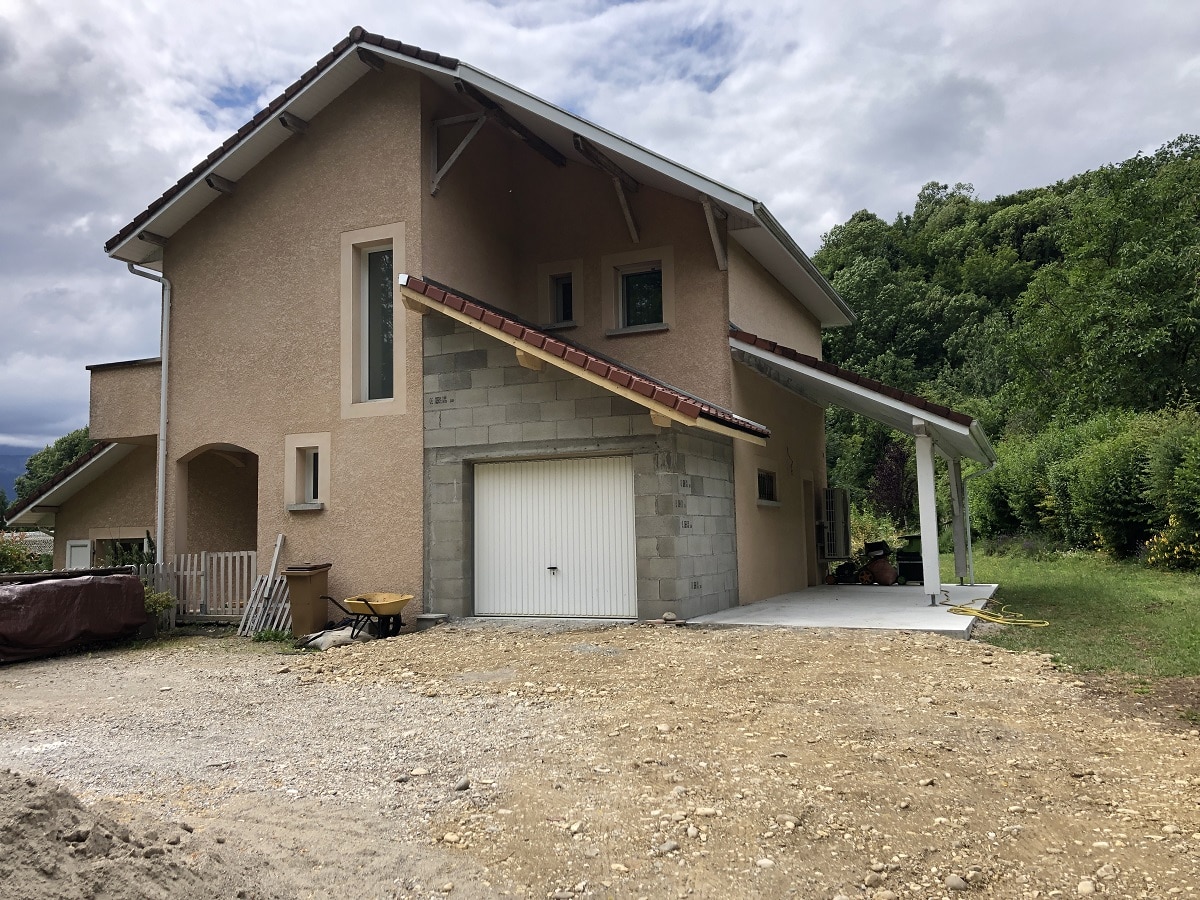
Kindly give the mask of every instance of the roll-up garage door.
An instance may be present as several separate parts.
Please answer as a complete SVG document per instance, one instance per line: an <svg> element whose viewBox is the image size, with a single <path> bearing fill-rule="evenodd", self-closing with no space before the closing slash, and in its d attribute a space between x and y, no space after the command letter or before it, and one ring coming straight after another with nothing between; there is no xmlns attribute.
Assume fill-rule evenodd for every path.
<svg viewBox="0 0 1200 900"><path fill-rule="evenodd" d="M634 523L634 480L631 457L605 457L477 464L475 468L475 610L477 615L636 618L636 549Z"/></svg>

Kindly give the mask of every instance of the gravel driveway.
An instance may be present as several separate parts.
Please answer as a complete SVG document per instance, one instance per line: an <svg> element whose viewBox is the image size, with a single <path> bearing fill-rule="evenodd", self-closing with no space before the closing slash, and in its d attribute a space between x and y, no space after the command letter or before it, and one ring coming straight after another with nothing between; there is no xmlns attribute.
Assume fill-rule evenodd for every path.
<svg viewBox="0 0 1200 900"><path fill-rule="evenodd" d="M141 824L185 822L179 858L222 873L245 897L592 897L1037 897L1105 893L1120 898L1200 895L1200 737L1168 719L1131 718L1037 654L1011 654L972 642L908 634L631 626L573 629L457 625L302 657L230 636L192 636L129 649L26 663L0 668L0 766L54 779L110 816Z"/></svg>

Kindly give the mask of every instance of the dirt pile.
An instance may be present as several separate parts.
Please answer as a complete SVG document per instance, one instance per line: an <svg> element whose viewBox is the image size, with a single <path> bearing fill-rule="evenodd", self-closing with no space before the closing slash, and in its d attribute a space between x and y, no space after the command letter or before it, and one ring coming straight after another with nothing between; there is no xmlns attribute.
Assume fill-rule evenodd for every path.
<svg viewBox="0 0 1200 900"><path fill-rule="evenodd" d="M222 858L193 837L191 826L183 823L135 830L86 806L65 788L6 769L0 776L0 883L4 884L3 895L10 900L72 900L76 898L113 898L119 900L177 897L197 898L256 897L264 896L224 868Z"/></svg>

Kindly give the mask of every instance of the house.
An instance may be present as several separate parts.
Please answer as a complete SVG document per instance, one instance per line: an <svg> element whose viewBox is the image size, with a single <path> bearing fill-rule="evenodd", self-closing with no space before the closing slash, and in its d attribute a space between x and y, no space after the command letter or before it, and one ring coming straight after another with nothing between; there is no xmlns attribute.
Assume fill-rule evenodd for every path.
<svg viewBox="0 0 1200 900"><path fill-rule="evenodd" d="M14 511L14 522L55 525L60 567L94 554L99 541L137 540L152 531L161 555L254 550L265 557L284 534L283 563L329 563L332 594L398 590L419 595L428 611L455 614L688 617L818 584L826 574L820 552L826 516L823 405L839 402L918 434L924 526L931 520L934 448L951 460L956 503L961 494L960 458L990 459L986 437L970 419L820 362L821 329L850 323L853 314L763 204L456 60L355 28L307 73L106 243L107 254L163 284L163 348L159 358L91 366L91 435L102 443Z"/></svg>

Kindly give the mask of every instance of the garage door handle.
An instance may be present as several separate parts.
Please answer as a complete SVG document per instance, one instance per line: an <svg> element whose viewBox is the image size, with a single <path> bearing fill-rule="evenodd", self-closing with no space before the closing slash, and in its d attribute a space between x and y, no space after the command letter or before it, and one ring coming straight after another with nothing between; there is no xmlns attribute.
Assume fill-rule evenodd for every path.
<svg viewBox="0 0 1200 900"><path fill-rule="evenodd" d="M558 568L557 566L550 566L546 569L554 574L557 574Z"/></svg>

